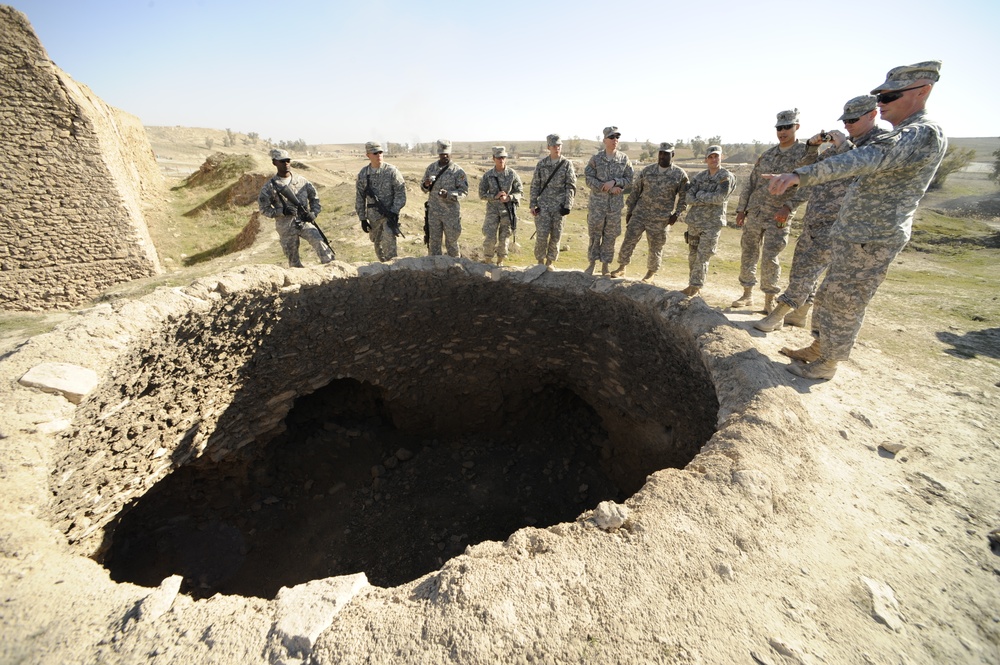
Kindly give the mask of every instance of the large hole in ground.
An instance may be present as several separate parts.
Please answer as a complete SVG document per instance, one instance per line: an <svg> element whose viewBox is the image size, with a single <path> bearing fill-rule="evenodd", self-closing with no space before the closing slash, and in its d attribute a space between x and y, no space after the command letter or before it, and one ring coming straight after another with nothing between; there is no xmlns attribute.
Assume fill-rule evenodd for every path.
<svg viewBox="0 0 1000 665"><path fill-rule="evenodd" d="M456 271L397 270L380 275L329 282L284 292L236 292L210 311L177 318L115 373L122 378L84 405L70 449L53 474L56 499L53 518L77 545L104 563L116 580L156 586L167 574L182 574L186 591L199 597L221 592L272 598L279 588L331 575L364 572L375 585L394 585L415 579L482 539L504 540L517 528L569 521L606 499L623 500L641 488L648 474L666 467L683 467L714 433L719 401L691 334L660 303L657 289L639 291L654 296L636 302L625 289L605 294L589 290L590 279L571 274L544 275L539 283L485 280ZM150 486L141 473L161 480Z"/></svg>

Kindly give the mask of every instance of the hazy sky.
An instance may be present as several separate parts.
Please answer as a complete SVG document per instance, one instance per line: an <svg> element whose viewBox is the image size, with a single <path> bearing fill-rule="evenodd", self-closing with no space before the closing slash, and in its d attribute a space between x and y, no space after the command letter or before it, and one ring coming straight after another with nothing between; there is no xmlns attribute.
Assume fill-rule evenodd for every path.
<svg viewBox="0 0 1000 665"><path fill-rule="evenodd" d="M720 136L725 143L774 140L775 113L796 106L802 114L800 137L841 126L836 120L845 101L880 84L891 67L927 60L943 60L942 78L930 98L929 110L951 137L1000 136L1000 3L996 0L813 3L763 0L578 2L405 2L401 0L263 2L258 0L18 0L11 4L26 14L53 62L109 103L138 116L145 125L176 125L253 132L276 141L302 139L311 144L360 142L371 139L412 143L443 137L457 141L540 140L550 132L595 139L605 125L618 125L625 141Z"/></svg>

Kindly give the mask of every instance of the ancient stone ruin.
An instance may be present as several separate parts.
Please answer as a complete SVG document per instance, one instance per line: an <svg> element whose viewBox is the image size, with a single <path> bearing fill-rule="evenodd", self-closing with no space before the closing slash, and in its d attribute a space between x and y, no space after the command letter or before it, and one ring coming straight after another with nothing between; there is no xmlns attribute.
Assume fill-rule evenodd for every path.
<svg viewBox="0 0 1000 665"><path fill-rule="evenodd" d="M252 265L178 289L162 288L140 300L100 306L0 359L0 401L7 405L1 461L11 487L20 488L5 516L5 553L53 579L44 594L7 593L16 649L37 648L30 625L52 626L41 650L52 660L126 662L169 648L176 661L335 663L362 652L374 659L437 662L432 653L456 638L482 663L497 651L578 649L579 622L615 622L626 616L644 632L663 622L660 599L691 593L689 557L712 541L726 553L756 548L752 524L771 518L776 498L808 459L811 429L800 404L742 332L702 302L646 284L602 280L576 272L504 269L443 256L356 267L340 263L302 270ZM60 389L80 405L17 381L42 362L75 364L99 373L85 390ZM717 534L710 541L690 540L693 532ZM794 440L783 434L783 423L795 423ZM372 621L399 629L371 632ZM623 611L623 597L643 611Z"/></svg>
<svg viewBox="0 0 1000 665"><path fill-rule="evenodd" d="M88 301L108 286L160 272L159 262L144 219L144 204L161 198L162 180L140 119L105 104L87 87L73 80L50 60L24 15L10 7L0 5L0 135L4 136L5 167L0 173L0 309L35 310L72 307Z"/></svg>

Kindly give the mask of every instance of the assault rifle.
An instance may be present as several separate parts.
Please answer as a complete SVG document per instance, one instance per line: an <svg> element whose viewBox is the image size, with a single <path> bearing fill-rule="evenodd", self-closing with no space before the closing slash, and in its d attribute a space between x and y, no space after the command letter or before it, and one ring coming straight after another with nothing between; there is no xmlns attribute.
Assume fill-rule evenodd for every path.
<svg viewBox="0 0 1000 665"><path fill-rule="evenodd" d="M371 189L370 180L370 171L367 176L366 188L363 193L364 196L370 197L374 200L374 204L378 211L386 218L388 227L393 233L395 237L406 237L401 230L398 213L392 213L379 199L375 192Z"/></svg>
<svg viewBox="0 0 1000 665"><path fill-rule="evenodd" d="M287 184L280 184L275 180L271 179L275 190L284 207L293 207L296 211L296 227L300 229L306 223L312 223L318 232L324 243L332 250L332 246L322 230L315 222L316 216L302 205Z"/></svg>

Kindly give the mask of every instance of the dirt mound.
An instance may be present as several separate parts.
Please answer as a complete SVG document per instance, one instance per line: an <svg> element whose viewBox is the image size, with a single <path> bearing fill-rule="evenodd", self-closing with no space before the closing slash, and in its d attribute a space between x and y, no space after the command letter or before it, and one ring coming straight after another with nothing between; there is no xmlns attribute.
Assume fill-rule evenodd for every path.
<svg viewBox="0 0 1000 665"><path fill-rule="evenodd" d="M197 216L207 211L235 207L255 205L260 191L268 179L268 175L257 173L243 173L236 182L224 189L208 200L184 214L187 218ZM198 175L200 171L192 175L192 178Z"/></svg>
<svg viewBox="0 0 1000 665"><path fill-rule="evenodd" d="M229 155L222 153L216 153L209 156L197 171L183 181L181 186L188 187L214 187L237 178L254 168L253 158L249 154Z"/></svg>
<svg viewBox="0 0 1000 665"><path fill-rule="evenodd" d="M967 196L959 197L942 202L932 210L953 217L969 217L984 220L1000 220L1000 191L990 196Z"/></svg>

